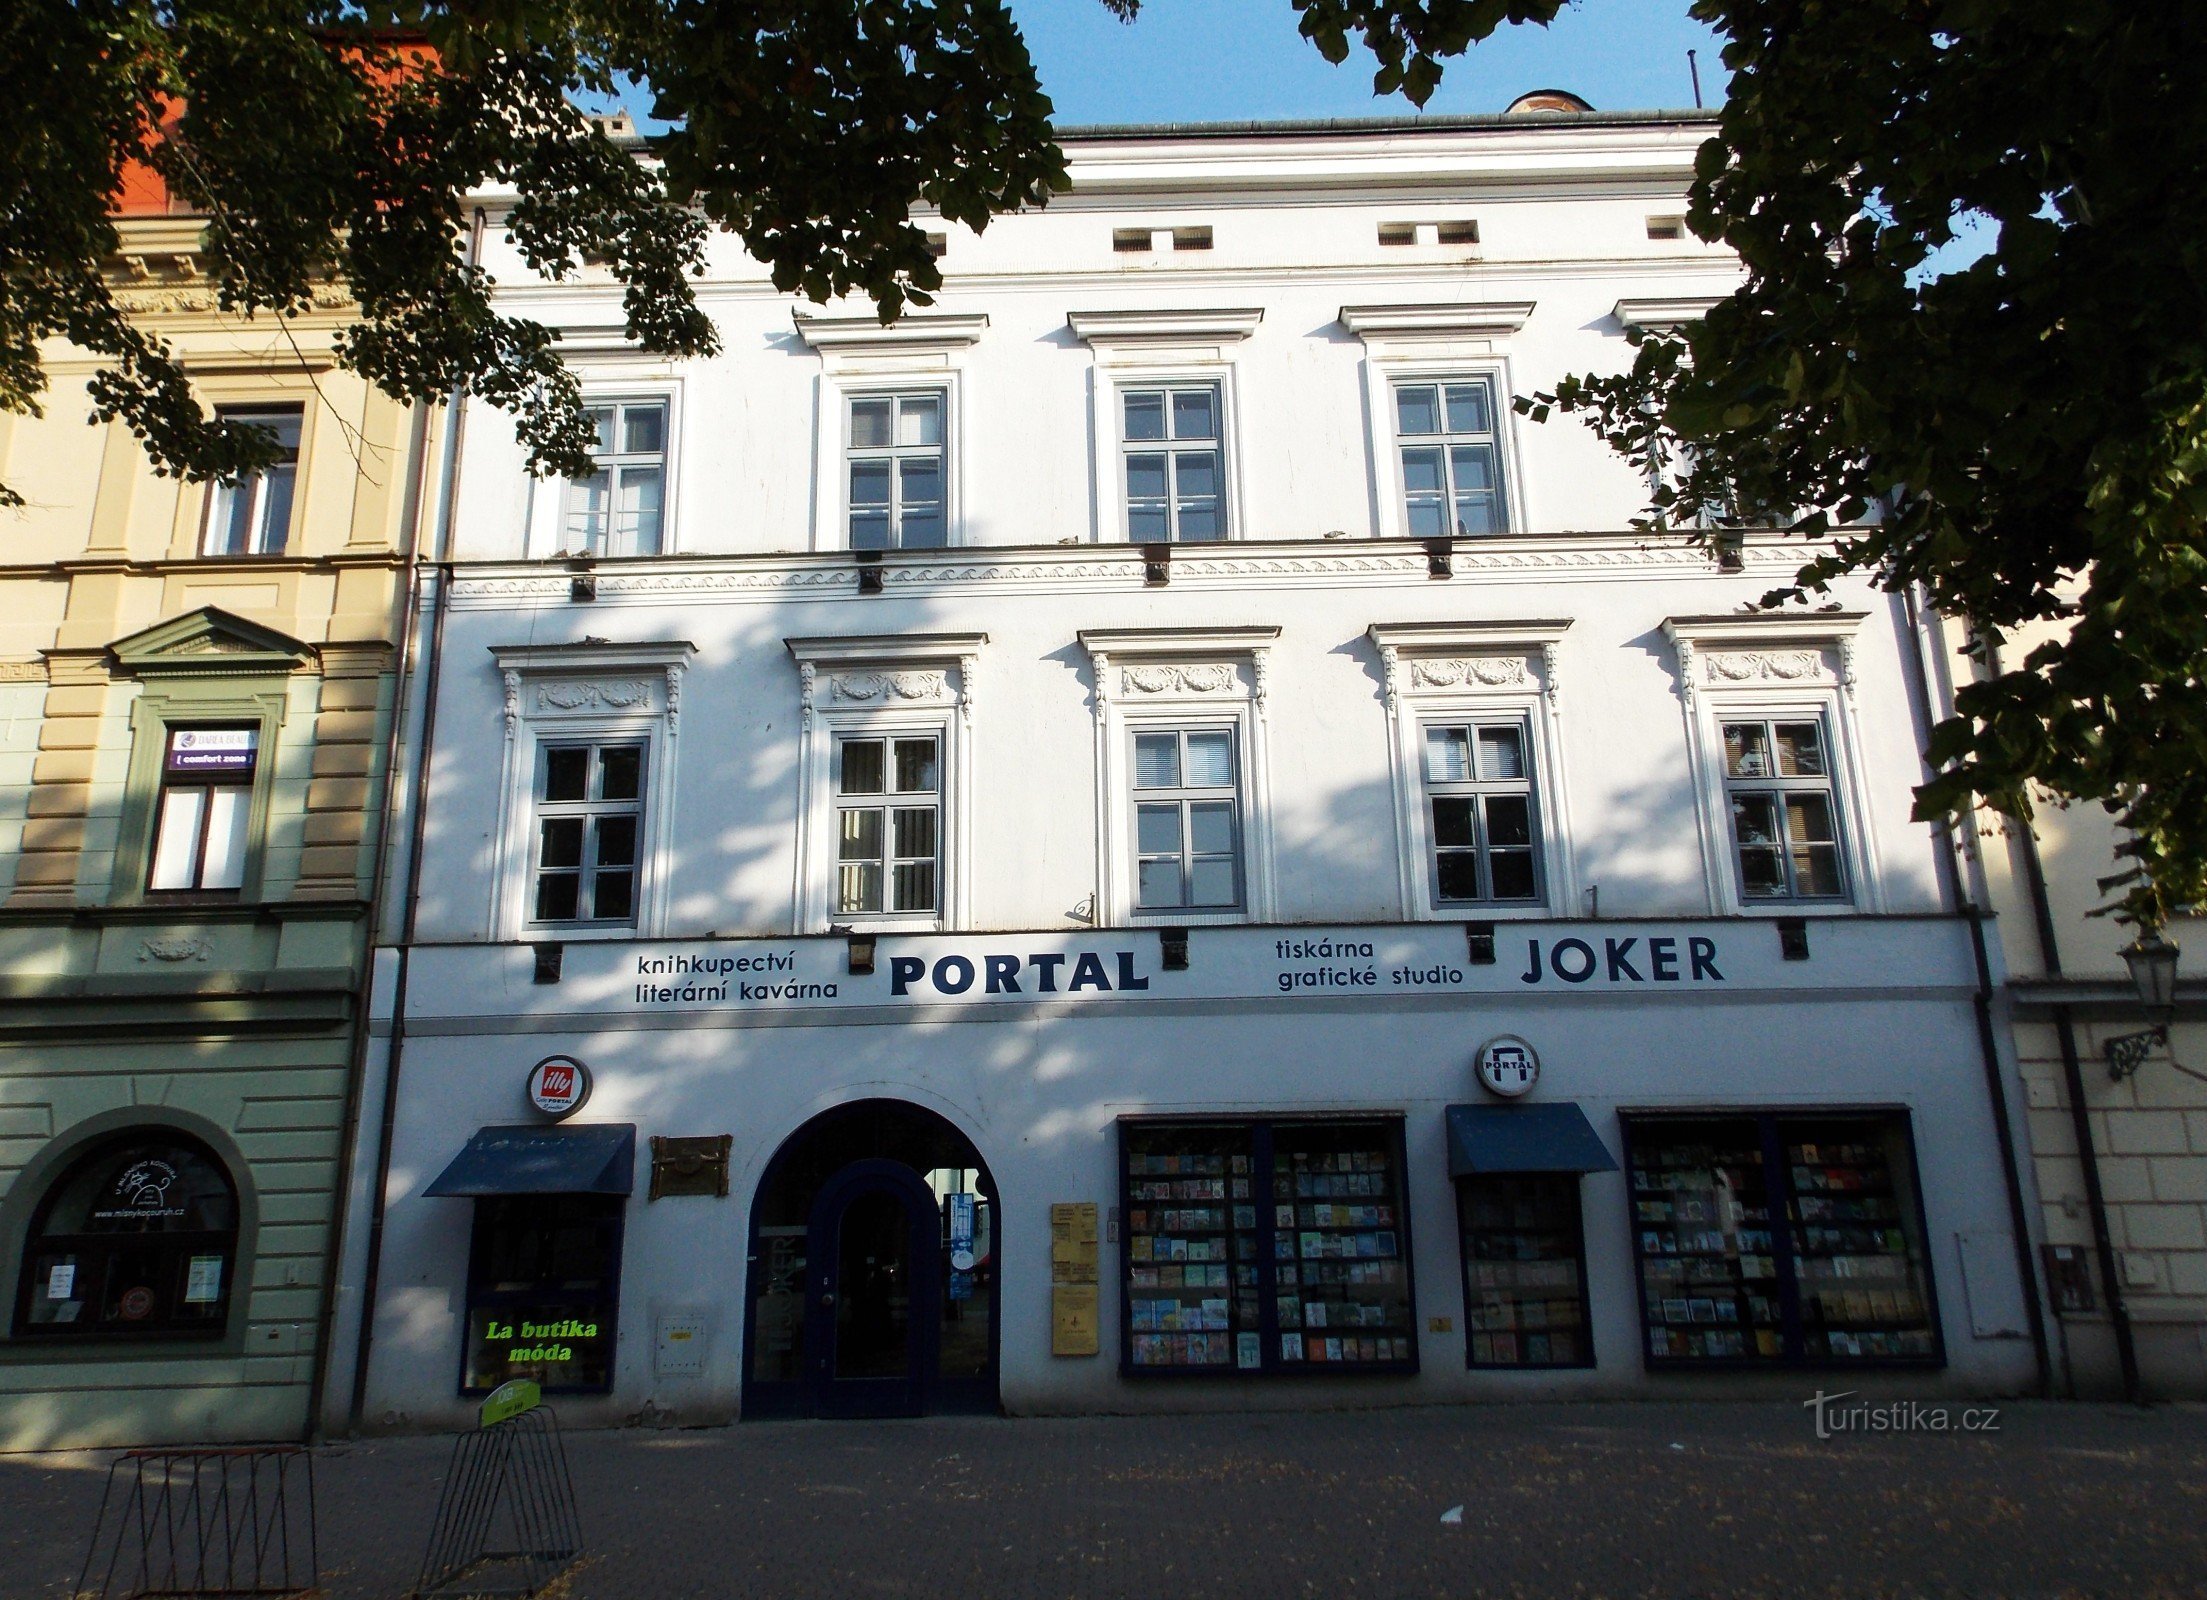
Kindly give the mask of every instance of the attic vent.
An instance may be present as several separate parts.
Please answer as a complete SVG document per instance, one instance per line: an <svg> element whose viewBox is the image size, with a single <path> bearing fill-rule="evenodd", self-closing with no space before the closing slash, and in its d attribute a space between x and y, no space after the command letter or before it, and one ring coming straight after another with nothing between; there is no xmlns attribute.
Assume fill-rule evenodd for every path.
<svg viewBox="0 0 2207 1600"><path fill-rule="evenodd" d="M1646 219L1646 232L1649 239L1655 241L1679 241L1685 237L1684 219L1676 216L1651 216Z"/></svg>
<svg viewBox="0 0 2207 1600"><path fill-rule="evenodd" d="M947 253L947 234L938 232L930 232L925 235L926 248L929 255L938 260L943 258Z"/></svg>
<svg viewBox="0 0 2207 1600"><path fill-rule="evenodd" d="M1381 223L1378 227L1378 242L1383 246L1410 246L1416 243L1416 224L1398 221L1398 223Z"/></svg>
<svg viewBox="0 0 2207 1600"><path fill-rule="evenodd" d="M1152 247L1152 232L1145 228L1123 228L1113 230L1112 245L1115 252L1128 253L1148 252Z"/></svg>
<svg viewBox="0 0 2207 1600"><path fill-rule="evenodd" d="M1210 250L1213 246L1213 229L1208 226L1177 228L1172 230L1172 248L1176 251L1199 251Z"/></svg>
<svg viewBox="0 0 2207 1600"><path fill-rule="evenodd" d="M1465 219L1456 221L1442 221L1438 227L1438 242L1443 245L1472 245L1480 242L1479 226L1476 220Z"/></svg>

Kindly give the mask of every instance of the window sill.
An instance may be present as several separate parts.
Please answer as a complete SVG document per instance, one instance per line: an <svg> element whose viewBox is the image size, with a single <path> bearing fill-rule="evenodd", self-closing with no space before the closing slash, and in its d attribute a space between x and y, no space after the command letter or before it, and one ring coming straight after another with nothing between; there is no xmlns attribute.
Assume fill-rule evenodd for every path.
<svg viewBox="0 0 2207 1600"><path fill-rule="evenodd" d="M1137 909L1130 912L1126 926L1130 928L1230 926L1253 924L1260 920L1251 913L1242 909L1199 911L1188 909Z"/></svg>
<svg viewBox="0 0 2207 1600"><path fill-rule="evenodd" d="M612 941L638 938L637 926L633 922L617 925L595 924L525 924L519 938L525 943L571 943Z"/></svg>
<svg viewBox="0 0 2207 1600"><path fill-rule="evenodd" d="M1510 902L1450 902L1431 907L1422 914L1422 920L1433 922L1504 921L1539 921L1562 920L1546 903Z"/></svg>

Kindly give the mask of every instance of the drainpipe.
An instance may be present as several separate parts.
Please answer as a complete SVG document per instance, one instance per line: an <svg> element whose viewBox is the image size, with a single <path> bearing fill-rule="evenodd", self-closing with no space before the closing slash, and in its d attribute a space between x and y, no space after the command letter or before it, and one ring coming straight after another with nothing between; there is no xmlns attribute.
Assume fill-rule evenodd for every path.
<svg viewBox="0 0 2207 1600"><path fill-rule="evenodd" d="M400 572L405 588L397 632L400 660L382 763L382 796L376 807L378 818L359 981L354 994L354 1033L348 1066L345 1115L337 1170L340 1180L327 1270L320 1298L315 1358L310 1385L307 1437L311 1440L320 1434L349 1214L343 1197L349 1194L358 1147L375 970L374 956L391 852L388 836L389 799L396 784L406 712L406 690L418 608L422 525L432 467L426 455L432 407L417 404L412 423L411 456L416 465L401 518L405 541Z"/></svg>
<svg viewBox="0 0 2207 1600"><path fill-rule="evenodd" d="M454 572L450 555L457 483L467 417L462 386L455 386L451 403L453 418L443 465L436 557L431 581L429 638L423 665L423 714L409 788L409 824L404 882L404 909L396 947L391 1023L387 1051L358 1330L348 1417L349 1430L357 1433L363 1421L374 1332L392 1144L405 1035L411 951L417 935L421 864L426 834L426 799L430 758L434 750L449 590ZM486 221L484 208L476 207L466 259L471 270L479 264Z"/></svg>
<svg viewBox="0 0 2207 1600"><path fill-rule="evenodd" d="M2041 1398L2051 1398L2054 1391L2050 1343L2032 1244L2033 1233L1992 1017L1994 991L1981 908L1967 893L1962 882L1955 837L1949 824L1942 818L1933 824L1949 901L1969 923L1977 982L1973 1006L1987 1097L1998 1140L2020 1284L2023 1288ZM1902 591L1912 648L1904 661L1913 709L1918 721L1919 749L1927 751L1933 716L1927 664L1924 659L1925 630L1915 584Z"/></svg>

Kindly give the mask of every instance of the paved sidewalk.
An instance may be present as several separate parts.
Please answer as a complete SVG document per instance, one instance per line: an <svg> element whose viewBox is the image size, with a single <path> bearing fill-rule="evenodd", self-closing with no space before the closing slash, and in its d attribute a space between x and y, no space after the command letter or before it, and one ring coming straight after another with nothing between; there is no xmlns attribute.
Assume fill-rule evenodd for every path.
<svg viewBox="0 0 2207 1600"><path fill-rule="evenodd" d="M570 1434L567 1442L592 1557L568 1589L572 1600L1074 1597L1495 1596L2207 1596L2207 1414L2197 1409L2004 1404L1997 1433L1815 1437L1810 1414L1789 1404L1617 1404L1158 1417L746 1425L718 1430ZM449 1439L399 1439L330 1446L317 1459L325 1584L332 1600L395 1600L410 1584L450 1452ZM0 1596L61 1600L75 1574L105 1476L106 1456L0 1456Z"/></svg>

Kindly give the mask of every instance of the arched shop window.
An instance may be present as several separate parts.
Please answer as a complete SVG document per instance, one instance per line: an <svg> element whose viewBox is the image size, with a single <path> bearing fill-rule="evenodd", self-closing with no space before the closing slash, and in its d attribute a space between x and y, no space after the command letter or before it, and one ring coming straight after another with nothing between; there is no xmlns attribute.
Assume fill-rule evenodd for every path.
<svg viewBox="0 0 2207 1600"><path fill-rule="evenodd" d="M166 1130L140 1129L103 1143L70 1165L45 1196L26 1241L13 1325L18 1336L53 1338L213 1338L226 1328L238 1244L238 1206L235 1187L220 1161L196 1141Z"/></svg>

